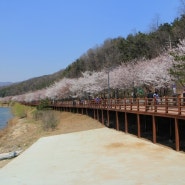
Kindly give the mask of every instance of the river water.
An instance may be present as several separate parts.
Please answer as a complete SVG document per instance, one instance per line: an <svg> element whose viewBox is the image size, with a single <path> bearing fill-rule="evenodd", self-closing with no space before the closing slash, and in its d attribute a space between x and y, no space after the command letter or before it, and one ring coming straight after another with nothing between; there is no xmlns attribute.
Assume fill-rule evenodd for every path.
<svg viewBox="0 0 185 185"><path fill-rule="evenodd" d="M10 108L8 107L0 107L0 129L4 128L5 127L6 127L8 121L12 118L13 118L13 115Z"/></svg>

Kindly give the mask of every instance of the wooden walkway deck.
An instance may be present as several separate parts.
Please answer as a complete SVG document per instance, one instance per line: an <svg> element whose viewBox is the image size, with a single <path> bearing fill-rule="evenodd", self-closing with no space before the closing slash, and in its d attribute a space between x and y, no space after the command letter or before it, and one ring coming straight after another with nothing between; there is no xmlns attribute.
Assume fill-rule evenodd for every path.
<svg viewBox="0 0 185 185"><path fill-rule="evenodd" d="M173 140L174 146L173 148L177 151L181 150L185 151L185 102L183 98L171 97L162 98L157 102L153 99L142 98L132 99L134 98L116 99L102 99L98 101L92 100L82 100L60 101L56 101L52 102L47 106L55 110L60 110L80 113L90 115L95 119L99 120L103 125L110 126L113 121L113 127L117 130L121 130L126 133L130 133L131 124L133 129L132 122L136 122L135 128L137 137L142 137L146 132L146 128L143 132L143 127L148 127L149 136L153 143L157 143L160 139L158 138L162 131L164 136L169 135L167 140ZM28 104L35 106L38 105L38 102ZM150 124L146 123L146 119L150 118ZM130 118L130 114L137 119L134 120ZM167 119L160 122L160 118ZM114 114L112 117L112 112ZM147 117L148 118L142 118Z"/></svg>
<svg viewBox="0 0 185 185"><path fill-rule="evenodd" d="M140 114L153 114L165 117L177 117L180 119L185 119L185 103L183 98L179 98L169 97L167 98L160 98L160 100L157 104L156 101L152 99L150 102L151 103L149 106L149 99L145 98L141 98L135 99L131 98L123 99L109 99L101 100L98 102L93 101L95 100L89 100L81 101L77 100L73 101L61 101L55 102L55 106L69 107L84 108L91 108L100 109L129 112Z"/></svg>

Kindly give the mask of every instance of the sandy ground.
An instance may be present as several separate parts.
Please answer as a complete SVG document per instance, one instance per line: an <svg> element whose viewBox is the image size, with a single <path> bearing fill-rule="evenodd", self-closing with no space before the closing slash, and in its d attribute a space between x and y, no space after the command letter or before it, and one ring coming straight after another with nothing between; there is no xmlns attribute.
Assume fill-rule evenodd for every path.
<svg viewBox="0 0 185 185"><path fill-rule="evenodd" d="M67 113L62 113L62 121L58 129L53 132L41 133L37 135L38 139L34 138L34 140L28 142L23 153L11 161L0 170L0 184L5 185L58 185L62 184L69 185L95 185L93 184L102 185L181 185L185 184L185 154L173 150L159 145L154 144L149 141L143 140L131 135L111 129L106 128L95 120L83 115ZM21 142L19 147L23 147ZM39 138L38 136L45 136L44 137ZM26 128L22 130L26 132Z"/></svg>
<svg viewBox="0 0 185 185"><path fill-rule="evenodd" d="M75 114L68 112L61 112L60 115L60 123L56 129L52 131L43 131L40 124L34 123L29 120L25 119L18 119L16 118L10 122L8 128L6 128L3 132L2 134L0 131L0 153L5 153L14 151L19 150L23 150L23 151L29 147L34 143L40 138L46 136L55 135L74 132L82 131L92 129L98 128L102 128L103 126L97 121L87 116L79 114ZM12 160L2 160L4 161L0 161L0 168L7 164L7 163Z"/></svg>

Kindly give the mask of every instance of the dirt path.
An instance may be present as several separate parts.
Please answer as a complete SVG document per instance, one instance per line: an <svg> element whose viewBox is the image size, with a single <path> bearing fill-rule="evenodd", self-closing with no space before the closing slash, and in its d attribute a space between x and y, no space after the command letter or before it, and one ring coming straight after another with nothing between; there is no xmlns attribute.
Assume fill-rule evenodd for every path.
<svg viewBox="0 0 185 185"><path fill-rule="evenodd" d="M18 150L25 150L41 137L46 136L53 135L62 134L87 130L104 127L103 125L102 125L97 121L85 115L77 114L66 112L61 112L61 118L60 123L56 129L52 131L44 131L41 127L41 125L33 123L28 120L24 119L15 119L11 121L8 127L2 132L0 132L0 153L4 153L13 151ZM2 160L4 161L0 161L0 168L7 164L10 160Z"/></svg>

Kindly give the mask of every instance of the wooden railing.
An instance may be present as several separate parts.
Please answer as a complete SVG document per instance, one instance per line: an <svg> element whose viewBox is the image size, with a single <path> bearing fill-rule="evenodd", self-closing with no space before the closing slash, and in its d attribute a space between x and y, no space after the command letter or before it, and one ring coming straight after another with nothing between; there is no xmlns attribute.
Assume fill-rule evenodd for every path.
<svg viewBox="0 0 185 185"><path fill-rule="evenodd" d="M136 115L135 120L136 125L134 129L135 129L138 137L140 138L145 131L149 133L152 139L153 143L157 143L159 138L162 138L163 136L158 133L168 132L169 138L164 142L167 142L169 147L169 140L174 140L174 144L171 144L173 149L174 147L177 151L184 150L184 136L185 104L185 98L175 97L164 97L160 98L158 102L154 99L143 98L139 98L133 99L134 98L114 99L102 99L98 101L94 100L83 100L61 101L57 101L59 100L49 102L46 106L55 110L61 110L81 113L83 114L84 112L88 114L89 111L86 109L94 109L89 113L93 113L93 117L99 120L103 124L109 127L111 125L110 121L110 115L111 115L109 111L115 111L116 113L114 118L115 122L113 127L117 130L120 130L120 124L124 129L125 133L129 133L129 128L132 122L129 122L129 118L128 114L132 113ZM153 117L150 120L150 129L152 130L144 131L140 128L144 123L146 127L146 116L145 121L141 123L140 115L148 115ZM166 127L165 131L161 129L163 127L163 123L159 122L159 119L156 119L156 117L162 117L171 118L168 125L164 123L164 127ZM29 105L36 106L40 104L40 102L21 102L24 104ZM123 120L121 124L119 121L119 117L118 113L123 112L124 122ZM104 115L104 110L108 112ZM162 132L159 132L160 128ZM164 139L166 137L164 134Z"/></svg>
<svg viewBox="0 0 185 185"><path fill-rule="evenodd" d="M162 97L164 98L160 98L157 102L155 99L142 98L138 98L134 99L133 98L115 99L100 99L99 101L91 100L83 100L63 101L54 101L56 102L50 104L50 106L63 107L72 107L87 108L106 109L113 110L126 111L139 112L144 113L142 112L149 113L155 113L168 115L172 115L185 116L185 98L173 97Z"/></svg>

